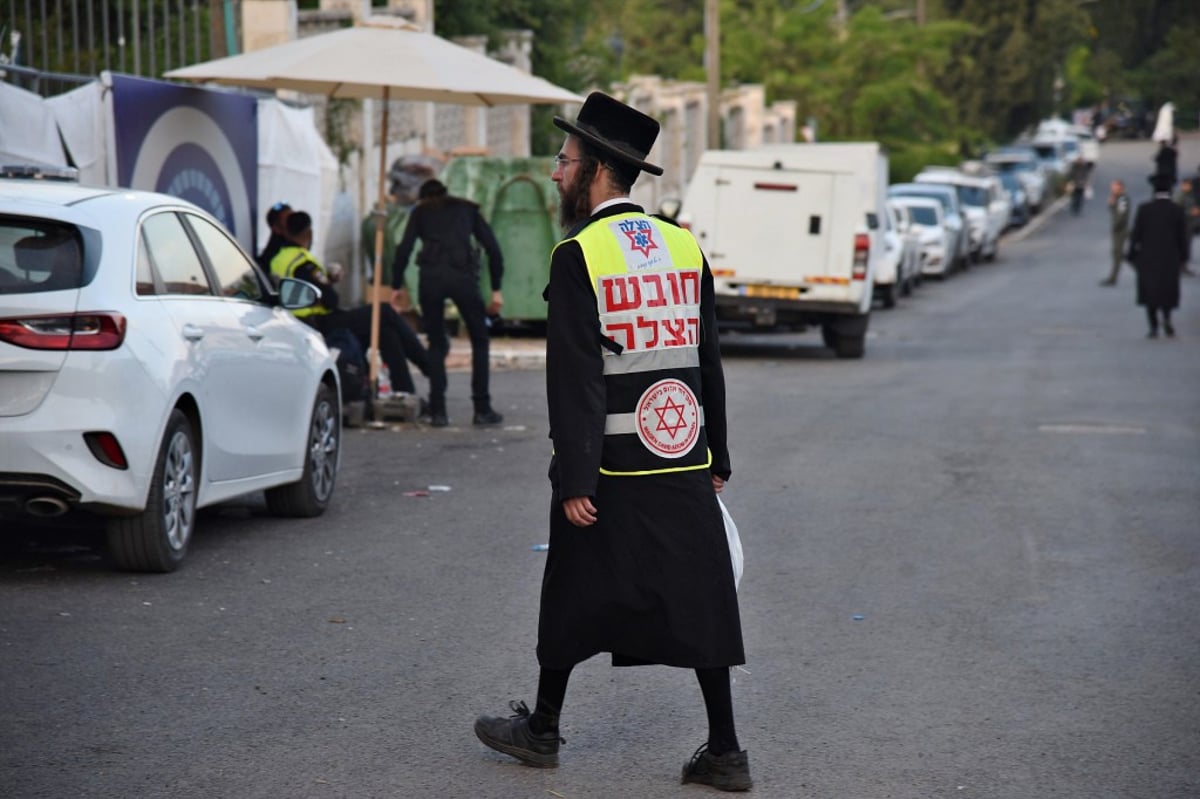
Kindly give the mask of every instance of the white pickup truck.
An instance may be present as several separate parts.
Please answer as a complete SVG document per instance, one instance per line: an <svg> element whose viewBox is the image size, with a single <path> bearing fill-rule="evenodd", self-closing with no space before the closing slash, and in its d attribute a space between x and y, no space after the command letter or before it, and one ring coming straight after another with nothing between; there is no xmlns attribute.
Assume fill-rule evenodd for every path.
<svg viewBox="0 0 1200 799"><path fill-rule="evenodd" d="M863 357L877 263L883 251L881 221L886 211L887 159L879 143L775 144L746 151L708 151L703 153L688 188L678 220L694 234L708 258L714 277L719 323L772 329L820 327L824 342L841 358Z"/></svg>

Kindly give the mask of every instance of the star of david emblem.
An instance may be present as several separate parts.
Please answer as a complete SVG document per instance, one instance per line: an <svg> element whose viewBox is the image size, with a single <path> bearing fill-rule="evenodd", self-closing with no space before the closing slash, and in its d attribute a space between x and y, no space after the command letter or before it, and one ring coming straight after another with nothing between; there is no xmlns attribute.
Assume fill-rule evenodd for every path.
<svg viewBox="0 0 1200 799"><path fill-rule="evenodd" d="M653 229L648 226L634 230L627 230L623 231L629 240L631 249L639 251L643 257L648 257L650 250L659 248L652 236Z"/></svg>
<svg viewBox="0 0 1200 799"><path fill-rule="evenodd" d="M673 440L679 430L688 426L683 413L685 407L669 396L665 403L659 407L653 409L659 420L655 431L667 432ZM675 421L670 423L667 418L669 413L674 413Z"/></svg>

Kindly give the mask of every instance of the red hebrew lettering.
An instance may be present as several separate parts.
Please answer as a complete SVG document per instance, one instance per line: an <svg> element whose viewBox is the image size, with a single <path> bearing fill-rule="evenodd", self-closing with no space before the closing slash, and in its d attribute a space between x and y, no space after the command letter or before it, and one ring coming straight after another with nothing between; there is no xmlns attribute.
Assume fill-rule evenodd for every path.
<svg viewBox="0 0 1200 799"><path fill-rule="evenodd" d="M628 276L602 277L602 287L604 291L605 312L615 312L635 310L639 308L642 302L639 282L636 277Z"/></svg>
<svg viewBox="0 0 1200 799"><path fill-rule="evenodd" d="M623 322L612 322L607 325L606 335L621 330L625 335L625 349L634 349L636 342L633 323ZM615 342L620 343L614 335L607 336Z"/></svg>
<svg viewBox="0 0 1200 799"><path fill-rule="evenodd" d="M667 279L671 289L671 300L672 304L677 305L682 304L683 301L680 288L679 275L678 271L672 271L667 273Z"/></svg>
<svg viewBox="0 0 1200 799"><path fill-rule="evenodd" d="M699 327L700 321L698 317L689 317L685 320L689 333L689 344L697 344L699 340Z"/></svg>
<svg viewBox="0 0 1200 799"><path fill-rule="evenodd" d="M639 331L646 329L652 330L652 338L643 345L647 348L653 348L657 347L659 342L658 325L655 319L647 319L639 315L637 319L637 327Z"/></svg>
<svg viewBox="0 0 1200 799"><path fill-rule="evenodd" d="M667 335L666 346L685 346L687 342L684 337L684 319L664 319L662 325L666 331Z"/></svg>
<svg viewBox="0 0 1200 799"><path fill-rule="evenodd" d="M683 302L690 304L699 304L700 288L700 272L693 270L689 270L682 273L681 280L684 298ZM691 289L689 294L689 284Z"/></svg>
<svg viewBox="0 0 1200 799"><path fill-rule="evenodd" d="M652 273L643 275L643 281L647 290L647 298L653 293L657 295L655 299L648 299L645 306L650 308L666 306L667 302L663 289L661 281L662 275ZM654 292L650 291L653 286Z"/></svg>

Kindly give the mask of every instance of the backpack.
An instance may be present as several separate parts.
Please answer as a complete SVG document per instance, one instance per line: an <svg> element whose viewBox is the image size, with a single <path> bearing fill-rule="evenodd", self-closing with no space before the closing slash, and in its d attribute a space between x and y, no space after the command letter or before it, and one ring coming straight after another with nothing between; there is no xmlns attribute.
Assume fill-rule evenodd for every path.
<svg viewBox="0 0 1200 799"><path fill-rule="evenodd" d="M341 385L342 404L365 400L368 396L369 370L363 349L357 337L348 328L334 328L327 331L324 335L327 347L337 350L337 364Z"/></svg>

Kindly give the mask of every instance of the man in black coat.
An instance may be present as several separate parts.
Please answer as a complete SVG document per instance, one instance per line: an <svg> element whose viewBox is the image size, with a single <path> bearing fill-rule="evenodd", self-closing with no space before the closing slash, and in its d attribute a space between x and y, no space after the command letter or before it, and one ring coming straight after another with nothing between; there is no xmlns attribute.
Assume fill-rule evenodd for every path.
<svg viewBox="0 0 1200 799"><path fill-rule="evenodd" d="M1169 338L1175 335L1170 317L1171 311L1178 307L1180 294L1180 278L1190 257L1190 237L1183 209L1171 199L1172 175L1157 173L1149 178L1155 192L1151 200L1140 205L1136 211L1129 247L1129 259L1133 264L1137 273L1137 304L1145 307L1149 324L1148 338L1155 338L1158 334L1160 313L1164 331Z"/></svg>
<svg viewBox="0 0 1200 799"><path fill-rule="evenodd" d="M422 245L417 257L419 272L419 299L430 358L430 392L429 405L432 427L448 426L445 394L447 386L445 362L449 347L444 318L444 305L447 298L454 303L469 333L472 349L472 395L475 425L498 425L504 418L491 407L489 388L489 333L487 315L499 313L502 304L501 281L503 273L503 256L493 232L475 203L449 195L445 185L435 178L423 183L418 193L419 202L410 212L402 239L396 248L392 271L393 303L402 310L412 306L404 279L408 262L418 238ZM480 259L471 239L478 242L487 254L492 293L489 305L485 307L479 286Z"/></svg>
<svg viewBox="0 0 1200 799"><path fill-rule="evenodd" d="M729 545L717 496L731 472L726 436L725 394L716 324L713 276L692 234L667 221L649 216L628 195L641 171L662 175L662 169L645 161L660 129L656 120L597 91L588 98L574 123L555 117L555 124L568 133L551 178L559 187L562 227L569 232L553 251L547 295L547 395L552 442L550 544L542 585L537 651L540 668L536 704L532 714L523 702L511 702L515 717L480 716L474 730L484 744L536 767L557 766L559 716L573 666L601 652L611 653L614 666L660 664L695 670L708 715L708 739L684 766L681 780L739 792L751 788L747 753L740 748L734 725L729 668L744 662L739 610Z"/></svg>

